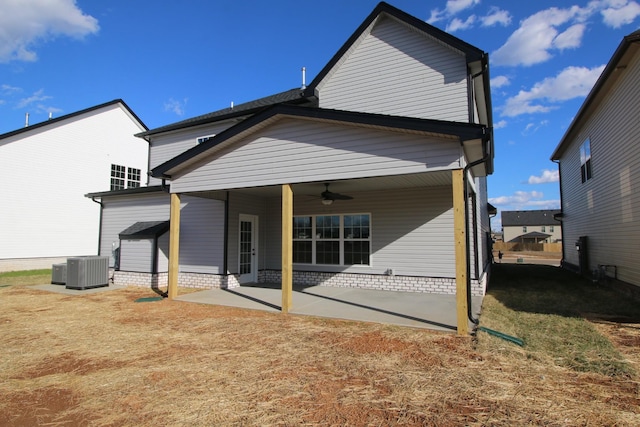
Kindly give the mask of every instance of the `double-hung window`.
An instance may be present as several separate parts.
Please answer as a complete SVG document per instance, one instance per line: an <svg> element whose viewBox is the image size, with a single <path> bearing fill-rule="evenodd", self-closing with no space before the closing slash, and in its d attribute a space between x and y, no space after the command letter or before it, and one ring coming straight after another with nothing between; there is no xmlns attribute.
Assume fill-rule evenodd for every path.
<svg viewBox="0 0 640 427"><path fill-rule="evenodd" d="M592 177L591 159L590 140L588 139L581 145L580 150L581 176L582 183L584 183Z"/></svg>
<svg viewBox="0 0 640 427"><path fill-rule="evenodd" d="M301 264L324 265L370 265L371 245L371 223L369 214L331 214L333 215L297 216L293 218L293 262Z"/></svg>

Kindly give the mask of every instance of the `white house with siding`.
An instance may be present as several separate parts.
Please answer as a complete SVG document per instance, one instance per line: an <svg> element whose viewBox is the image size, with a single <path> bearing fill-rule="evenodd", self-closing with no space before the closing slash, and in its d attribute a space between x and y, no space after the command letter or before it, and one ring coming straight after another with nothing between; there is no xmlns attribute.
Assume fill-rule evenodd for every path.
<svg viewBox="0 0 640 427"><path fill-rule="evenodd" d="M147 184L148 158L148 143L133 135L148 130L144 124L121 99L109 102L0 135L0 193L3 197L0 212L0 263L5 270L50 266L49 259L73 256L96 255L99 237L96 233L100 219L100 205L83 196L89 191L136 187Z"/></svg>
<svg viewBox="0 0 640 427"><path fill-rule="evenodd" d="M640 185L640 80L640 31L636 31L623 39L550 158L559 164L562 206L563 248L563 265L580 271L591 276L594 270L605 268L609 276L617 275L618 280L632 286L627 288L639 295L640 281L640 194L637 190ZM583 245L576 245L579 239Z"/></svg>
<svg viewBox="0 0 640 427"><path fill-rule="evenodd" d="M104 203L101 254L109 253L114 242L120 242L121 260L114 277L117 283L168 284L170 298L179 286L232 287L248 283L283 283L283 311L287 310L286 296L292 284L358 287L376 289L453 294L469 288L474 295L484 294L490 266L490 233L486 178L493 170L493 141L487 53L385 3L380 3L309 85L138 134L150 143L151 188L88 194ZM156 226L170 220L169 237L159 236L155 247L150 235L136 240L122 230ZM137 265L128 256L141 259Z"/></svg>

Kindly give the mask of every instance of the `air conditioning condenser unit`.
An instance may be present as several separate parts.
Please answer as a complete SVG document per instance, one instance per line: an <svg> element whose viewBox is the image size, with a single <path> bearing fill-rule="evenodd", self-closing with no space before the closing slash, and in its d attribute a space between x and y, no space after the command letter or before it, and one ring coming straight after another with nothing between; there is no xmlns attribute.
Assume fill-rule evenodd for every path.
<svg viewBox="0 0 640 427"><path fill-rule="evenodd" d="M67 274L66 289L72 289L83 290L93 288L109 286L109 257L103 256L90 256L86 257L67 258Z"/></svg>

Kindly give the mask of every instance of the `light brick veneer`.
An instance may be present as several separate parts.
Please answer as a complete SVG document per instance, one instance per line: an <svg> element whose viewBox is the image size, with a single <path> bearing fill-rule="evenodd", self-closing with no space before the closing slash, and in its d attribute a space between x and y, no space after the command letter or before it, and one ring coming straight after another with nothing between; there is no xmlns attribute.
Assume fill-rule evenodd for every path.
<svg viewBox="0 0 640 427"><path fill-rule="evenodd" d="M293 285L306 286L325 286L411 292L417 292L441 294L456 294L455 278L437 278L413 276L399 276L364 274L293 271ZM240 286L236 275L222 275L179 272L178 283L180 287L207 289L220 288L226 289ZM115 284L129 286L156 287L167 286L168 273L155 274L120 271L114 271L112 276ZM281 272L277 270L263 270L259 272L258 279L259 283L281 283ZM479 280L472 280L472 296L484 295L486 288L486 274Z"/></svg>

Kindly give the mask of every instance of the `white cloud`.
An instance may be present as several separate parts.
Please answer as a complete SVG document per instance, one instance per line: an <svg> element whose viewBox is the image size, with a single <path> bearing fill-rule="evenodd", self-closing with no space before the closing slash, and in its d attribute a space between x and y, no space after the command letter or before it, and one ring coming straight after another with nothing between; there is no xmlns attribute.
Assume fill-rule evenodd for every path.
<svg viewBox="0 0 640 427"><path fill-rule="evenodd" d="M462 11L472 7L480 3L480 0L448 0L444 9L443 10L437 9L431 10L431 14L429 19L425 22L432 24L443 19L456 15Z"/></svg>
<svg viewBox="0 0 640 427"><path fill-rule="evenodd" d="M490 84L492 89L499 88L505 86L509 86L510 82L509 78L505 76L496 76L490 80Z"/></svg>
<svg viewBox="0 0 640 427"><path fill-rule="evenodd" d="M480 0L448 0L446 4L446 10L449 14L453 15L460 12L464 10L472 7L480 3Z"/></svg>
<svg viewBox="0 0 640 427"><path fill-rule="evenodd" d="M640 15L640 4L634 0L592 0L585 7L573 6L564 9L553 7L540 11L522 20L518 29L511 34L506 43L492 54L492 61L494 65L519 66L517 65L529 66L546 61L553 57L554 51L580 47L590 18L595 14L599 12L602 16L605 25L615 28L634 22Z"/></svg>
<svg viewBox="0 0 640 427"><path fill-rule="evenodd" d="M553 42L553 47L561 50L566 49L579 47L586 27L584 24L575 24L563 32L557 35Z"/></svg>
<svg viewBox="0 0 640 427"><path fill-rule="evenodd" d="M494 129L498 129L505 128L507 125L507 121L503 120L501 120L496 123L494 123Z"/></svg>
<svg viewBox="0 0 640 427"><path fill-rule="evenodd" d="M523 20L518 28L499 49L492 54L492 60L495 65L523 65L528 66L549 60L552 56L552 49L564 49L570 47L579 47L584 29L577 25L559 34L558 28L574 21L582 22L587 14L586 10L575 6L567 9L560 9L553 7L536 13Z"/></svg>
<svg viewBox="0 0 640 427"><path fill-rule="evenodd" d="M27 107L31 105L36 104L39 102L51 99L52 96L44 95L44 89L40 89L33 94L29 97L21 99L17 104L17 108L22 108Z"/></svg>
<svg viewBox="0 0 640 427"><path fill-rule="evenodd" d="M166 102L164 104L164 111L174 112L178 116L183 116L185 113L185 108L188 100L186 97L184 100L180 101L171 98Z"/></svg>
<svg viewBox="0 0 640 427"><path fill-rule="evenodd" d="M91 16L84 14L78 7L75 0L0 0L0 30L0 63L16 60L23 61L34 61L38 59L34 47L38 42L50 40L58 36L65 36L81 38L87 35L96 33L99 29L98 21Z"/></svg>
<svg viewBox="0 0 640 427"><path fill-rule="evenodd" d="M512 196L502 196L493 198L489 198L489 203L504 210L519 210L535 208L536 209L558 209L560 206L560 200L544 200L544 193L536 191L524 192L526 191L516 191Z"/></svg>
<svg viewBox="0 0 640 427"><path fill-rule="evenodd" d="M528 180L528 184L537 184L554 183L559 182L559 171L553 171L545 169L542 172L540 176L530 176Z"/></svg>
<svg viewBox="0 0 640 427"><path fill-rule="evenodd" d="M603 18L603 22L607 25L614 28L619 28L624 25L632 23L640 14L640 5L636 1L616 0L610 0L610 1L603 2L608 5L600 12Z"/></svg>
<svg viewBox="0 0 640 427"><path fill-rule="evenodd" d="M4 95L8 95L18 93L22 91L22 89L18 87L14 87L6 84L4 84L0 86L0 92Z"/></svg>
<svg viewBox="0 0 640 427"><path fill-rule="evenodd" d="M475 15L471 15L464 21L457 18L452 19L450 23L447 25L446 30L448 32L454 32L458 30L465 30L472 27L476 19Z"/></svg>
<svg viewBox="0 0 640 427"><path fill-rule="evenodd" d="M504 26L508 26L511 22L511 16L509 12L495 7L491 7L489 13L483 17L480 18L481 24L484 27L489 27L493 26L497 24Z"/></svg>
<svg viewBox="0 0 640 427"><path fill-rule="evenodd" d="M587 95L604 69L604 65L590 69L585 67L568 67L563 70L555 77L546 78L542 81L537 83L528 91L521 90L516 96L508 99L503 107L501 107L501 116L514 117L522 114L543 113L548 112L555 108L555 105L542 104L541 101L552 102L560 102L579 97L583 97Z"/></svg>

